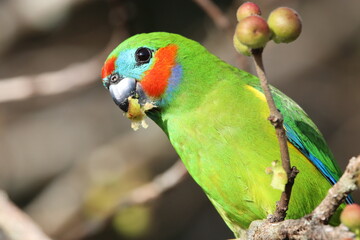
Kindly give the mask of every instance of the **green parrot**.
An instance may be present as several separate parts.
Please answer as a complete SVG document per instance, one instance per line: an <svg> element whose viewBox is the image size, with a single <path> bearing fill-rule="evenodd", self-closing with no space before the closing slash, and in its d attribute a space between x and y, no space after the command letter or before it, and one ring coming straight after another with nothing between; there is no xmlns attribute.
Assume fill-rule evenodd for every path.
<svg viewBox="0 0 360 240"><path fill-rule="evenodd" d="M280 159L279 146L274 129L267 119L269 112L258 78L226 63L209 52L197 42L176 34L161 32L136 35L126 40L113 50L107 59L102 70L103 85L108 89L114 101L130 118L135 119L133 109L140 109L164 131L192 177L201 187L231 230L238 236L240 231L247 229L253 220L264 219L275 210L276 201L280 199L281 191L270 186L272 176L265 173L266 169L271 166L273 161ZM311 212L325 196L328 190L341 177L341 172L321 133L301 107L273 86L272 90L277 107L284 117L284 126L287 134L288 144L292 165L296 166L300 172L296 178L289 206L287 218L299 218ZM346 202L353 202L349 196Z"/></svg>

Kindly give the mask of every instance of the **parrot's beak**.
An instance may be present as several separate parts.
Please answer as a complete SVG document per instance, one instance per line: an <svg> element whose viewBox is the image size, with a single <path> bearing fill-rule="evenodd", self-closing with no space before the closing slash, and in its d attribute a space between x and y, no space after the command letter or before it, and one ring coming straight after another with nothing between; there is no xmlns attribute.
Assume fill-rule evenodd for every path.
<svg viewBox="0 0 360 240"><path fill-rule="evenodd" d="M128 110L129 104L129 97L131 98L138 99L140 105L144 105L148 100L139 82L132 78L124 78L122 79L116 83L110 83L109 87L108 88L112 97L114 101L119 107L121 109L125 112L129 111Z"/></svg>

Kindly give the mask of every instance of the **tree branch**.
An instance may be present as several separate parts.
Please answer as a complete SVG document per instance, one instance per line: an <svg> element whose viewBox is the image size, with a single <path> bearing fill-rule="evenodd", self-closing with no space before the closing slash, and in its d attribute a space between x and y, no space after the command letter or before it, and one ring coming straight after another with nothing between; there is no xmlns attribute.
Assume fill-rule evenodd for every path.
<svg viewBox="0 0 360 240"><path fill-rule="evenodd" d="M50 238L46 236L38 226L23 212L12 203L9 200L7 196L4 192L0 191L0 239L13 240L50 240Z"/></svg>
<svg viewBox="0 0 360 240"><path fill-rule="evenodd" d="M115 28L104 51L85 62L74 63L62 69L49 72L45 72L35 75L27 75L8 78L4 79L0 79L0 104L2 103L26 100L35 97L42 97L56 95L78 90L91 84L98 81L100 85L100 70L105 59L109 51L110 51L119 43L119 39L124 39L129 36L127 30L124 26L128 16L124 15L123 5L110 4L111 10L109 14L109 18L110 24ZM108 0L111 2L117 0ZM76 2L82 2L78 0Z"/></svg>
<svg viewBox="0 0 360 240"><path fill-rule="evenodd" d="M355 234L346 227L342 225L336 227L328 225L325 225L336 210L349 193L359 188L360 164L360 155L351 159L343 175L339 180L328 192L326 197L312 213L300 219L295 220L291 219L280 222L274 223L264 220L260 220L252 222L247 233L246 239L254 240L271 239L300 239L327 240L355 239Z"/></svg>
<svg viewBox="0 0 360 240"><path fill-rule="evenodd" d="M314 240L330 240L355 239L355 234L349 231L349 229L342 225L335 227L328 225L314 225L309 222L305 218L295 220L291 219L280 222L275 223L271 223L263 220L253 221L250 226L245 239L250 240L263 240L276 239L280 240L284 239L299 240L309 239Z"/></svg>
<svg viewBox="0 0 360 240"><path fill-rule="evenodd" d="M233 29L234 27L229 17L211 0L192 0L200 7L204 10L204 11L214 23L217 27L217 28L226 33L227 38L231 41L233 41ZM239 67L240 68L244 70L248 69L249 71L249 62L246 56L236 54L237 63Z"/></svg>
<svg viewBox="0 0 360 240"><path fill-rule="evenodd" d="M313 223L328 223L329 220L341 203L342 203L349 193L359 188L360 164L360 154L359 156L351 158L346 168L344 173L337 183L333 185L331 189L330 188L327 195L324 199L314 210L309 216L312 220Z"/></svg>
<svg viewBox="0 0 360 240"><path fill-rule="evenodd" d="M187 174L187 170L180 159L168 169L164 172L155 177L152 181L141 186L131 191L126 197L121 199L121 200L116 208L117 212L123 208L128 207L135 205L144 204L154 199L158 198L165 192L179 184L184 178Z"/></svg>
<svg viewBox="0 0 360 240"><path fill-rule="evenodd" d="M99 71L101 64L97 57L86 62L73 64L63 69L51 72L47 72L31 76L22 76L5 79L0 80L0 103L25 100L34 97L46 96L64 93L88 85L98 79Z"/></svg>
<svg viewBox="0 0 360 240"><path fill-rule="evenodd" d="M233 32L231 24L228 18L222 11L219 7L210 0L192 0L196 3L204 10L213 21L218 28L224 31L231 37L232 37Z"/></svg>
<svg viewBox="0 0 360 240"><path fill-rule="evenodd" d="M133 206L145 204L149 202L157 199L167 191L179 185L187 174L187 170L180 159L169 168L163 172L155 176L153 180L138 187L132 190L124 196L120 198L118 203L111 209L110 209L99 218L93 219L84 223L76 223L72 221L65 224L56 234L58 239L69 240L73 240L82 239L95 233L104 228L108 222L112 220L113 216L120 211Z"/></svg>
<svg viewBox="0 0 360 240"><path fill-rule="evenodd" d="M255 64L257 73L270 111L269 122L274 126L279 144L282 164L282 166L285 171L287 175L287 182L284 190L281 195L280 201L277 202L276 207L274 214L269 216L269 222L276 222L283 221L286 216L286 212L288 209L288 205L290 200L292 187L296 176L298 171L295 167L291 167L290 158L287 143L287 138L285 130L283 126L283 116L278 110L275 104L268 82L266 77L262 59L262 55L263 49L253 49L252 54Z"/></svg>

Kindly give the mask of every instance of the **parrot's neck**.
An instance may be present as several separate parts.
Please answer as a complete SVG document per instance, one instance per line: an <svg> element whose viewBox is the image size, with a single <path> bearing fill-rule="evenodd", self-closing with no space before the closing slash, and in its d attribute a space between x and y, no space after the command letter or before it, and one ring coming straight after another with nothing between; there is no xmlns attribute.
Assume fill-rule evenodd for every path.
<svg viewBox="0 0 360 240"><path fill-rule="evenodd" d="M199 55L192 59L191 58L192 63L181 64L182 70L182 75L180 80L176 87L160 101L159 108L151 110L146 114L168 135L168 123L173 120L186 113L188 113L198 109L203 103L209 92L215 91L218 86L219 82L231 80L238 79L238 84L245 84L245 82L240 81L242 72L238 69L224 62L215 56L207 52L203 55Z"/></svg>

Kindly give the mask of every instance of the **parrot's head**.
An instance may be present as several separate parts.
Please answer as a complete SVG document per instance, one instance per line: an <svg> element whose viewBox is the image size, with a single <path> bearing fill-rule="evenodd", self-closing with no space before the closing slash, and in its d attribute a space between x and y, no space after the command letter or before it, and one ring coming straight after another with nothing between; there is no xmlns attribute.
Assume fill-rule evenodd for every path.
<svg viewBox="0 0 360 240"><path fill-rule="evenodd" d="M102 69L102 78L103 84L109 91L114 101L125 113L129 111L129 105L132 99L137 99L141 107L149 103L153 106L150 110L146 109L146 113L153 111L161 112L173 99L183 89L180 85L183 85L185 72L189 75L196 75L199 69L197 69L197 57L203 53L208 54L206 49L196 42L176 34L160 32L155 33L141 34L131 37L123 42L116 48L112 52L107 59Z"/></svg>

